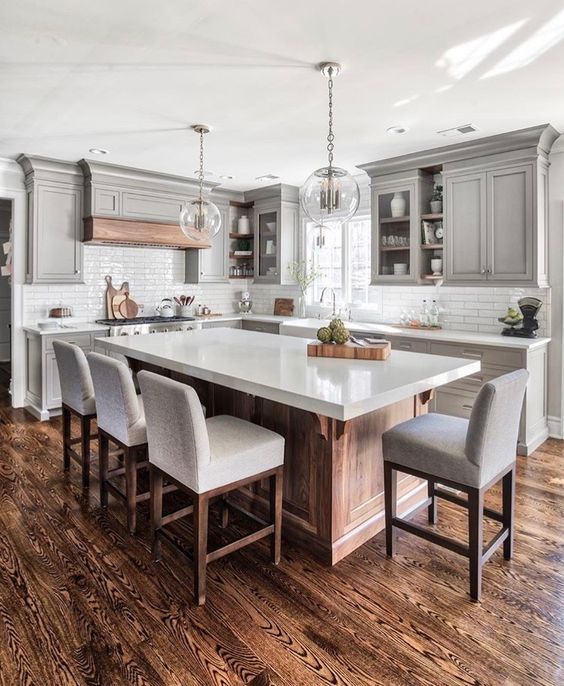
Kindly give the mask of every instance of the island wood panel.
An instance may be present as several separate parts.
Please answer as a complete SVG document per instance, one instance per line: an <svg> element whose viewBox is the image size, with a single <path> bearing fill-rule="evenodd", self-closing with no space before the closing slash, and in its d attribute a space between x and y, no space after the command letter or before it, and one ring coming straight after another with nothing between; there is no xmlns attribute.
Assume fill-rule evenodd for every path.
<svg viewBox="0 0 564 686"><path fill-rule="evenodd" d="M208 416L227 414L261 425L285 437L285 459L283 499L284 536L305 546L326 564L334 564L371 538L384 527L383 459L381 437L383 432L395 425L426 411L430 392L395 403L389 406L347 421L340 421L151 365L130 358L130 365L134 371L145 368L192 385L196 390ZM264 519L268 519L269 503L269 486L266 481L249 485L230 495L231 502ZM422 489L425 485L420 479L406 475L398 475L398 510L402 513L426 497Z"/></svg>

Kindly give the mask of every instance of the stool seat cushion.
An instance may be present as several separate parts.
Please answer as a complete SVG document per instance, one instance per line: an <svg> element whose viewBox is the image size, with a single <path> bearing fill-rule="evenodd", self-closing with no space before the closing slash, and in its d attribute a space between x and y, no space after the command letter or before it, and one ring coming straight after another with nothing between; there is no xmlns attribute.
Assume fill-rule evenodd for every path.
<svg viewBox="0 0 564 686"><path fill-rule="evenodd" d="M284 438L276 433L252 423L227 415L219 415L206 420L206 426L208 433L211 458L210 463L204 466L200 474L198 492L205 492L283 465L284 461Z"/></svg>
<svg viewBox="0 0 564 686"><path fill-rule="evenodd" d="M385 432L382 437L384 460L408 467L432 475L438 479L442 478L473 487L481 487L480 467L469 460L464 452L469 423L467 419L433 413L429 413L404 422Z"/></svg>

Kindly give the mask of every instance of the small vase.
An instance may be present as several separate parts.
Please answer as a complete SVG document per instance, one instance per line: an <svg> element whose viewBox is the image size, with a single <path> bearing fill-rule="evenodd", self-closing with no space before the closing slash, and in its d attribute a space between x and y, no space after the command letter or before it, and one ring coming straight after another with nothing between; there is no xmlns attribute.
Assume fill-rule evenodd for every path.
<svg viewBox="0 0 564 686"><path fill-rule="evenodd" d="M298 302L297 315L300 318L306 318L306 299L304 295L303 295L298 298Z"/></svg>
<svg viewBox="0 0 564 686"><path fill-rule="evenodd" d="M405 216L406 208L406 200L402 192L395 192L390 204L391 213L392 217L401 217Z"/></svg>
<svg viewBox="0 0 564 686"><path fill-rule="evenodd" d="M442 200L436 200L434 201L430 201L431 212L434 214L438 214L442 212Z"/></svg>
<svg viewBox="0 0 564 686"><path fill-rule="evenodd" d="M243 234L248 234L250 233L250 229L249 218L245 215L242 216L238 218L238 233Z"/></svg>

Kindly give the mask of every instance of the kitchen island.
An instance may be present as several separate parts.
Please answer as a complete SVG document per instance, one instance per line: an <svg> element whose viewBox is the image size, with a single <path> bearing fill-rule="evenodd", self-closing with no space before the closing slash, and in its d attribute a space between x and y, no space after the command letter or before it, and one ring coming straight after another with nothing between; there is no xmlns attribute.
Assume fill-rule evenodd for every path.
<svg viewBox="0 0 564 686"><path fill-rule="evenodd" d="M302 545L327 564L334 564L380 531L384 525L381 433L396 424L425 412L432 389L475 373L480 369L479 361L399 351L394 351L387 361L378 361L308 358L306 339L231 329L216 329L99 339L96 344L107 351L124 355L134 371L146 368L189 383L195 388L209 415L228 414L252 421L285 436L284 534L289 540ZM241 489L231 496L231 503L263 517L268 509L268 484L258 483L251 488ZM398 510L402 512L411 508L426 497L425 484L413 477L398 478Z"/></svg>

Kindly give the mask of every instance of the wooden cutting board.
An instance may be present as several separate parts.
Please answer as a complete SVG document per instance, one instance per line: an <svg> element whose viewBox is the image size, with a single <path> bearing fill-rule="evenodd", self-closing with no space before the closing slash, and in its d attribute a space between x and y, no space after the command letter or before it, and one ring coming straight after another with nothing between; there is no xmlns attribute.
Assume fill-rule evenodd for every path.
<svg viewBox="0 0 564 686"><path fill-rule="evenodd" d="M274 315L287 316L293 316L294 308L294 300L291 298L276 298L274 305Z"/></svg>
<svg viewBox="0 0 564 686"><path fill-rule="evenodd" d="M120 320L125 318L120 309L122 305L126 299L126 294L119 294L112 297L112 305L111 309L112 313L114 319Z"/></svg>
<svg viewBox="0 0 564 686"><path fill-rule="evenodd" d="M118 309L120 314L126 319L132 319L136 317L139 311L139 307L135 301L131 299L129 293L126 293L124 300L120 304Z"/></svg>
<svg viewBox="0 0 564 686"><path fill-rule="evenodd" d="M105 275L105 281L107 285L106 292L106 299L107 317L110 319L119 318L123 317L116 317L113 311L113 300L114 296L119 295L124 295L129 292L129 283L124 281L118 291L113 285L111 275Z"/></svg>
<svg viewBox="0 0 564 686"><path fill-rule="evenodd" d="M367 360L385 360L389 357L391 349L391 344L388 340L380 343L363 346L350 342L340 345L331 343L327 344L319 342L315 342L308 344L307 349L308 356L315 357L324 357L354 359Z"/></svg>

